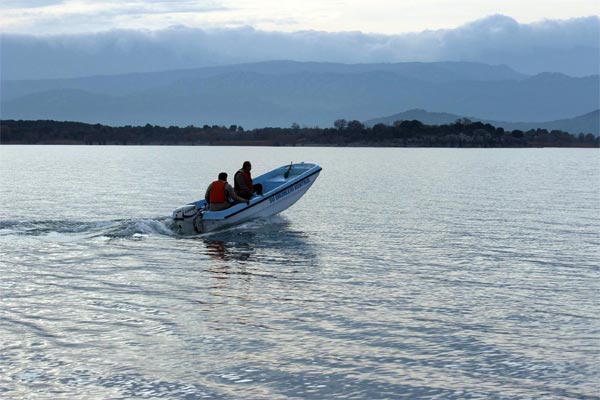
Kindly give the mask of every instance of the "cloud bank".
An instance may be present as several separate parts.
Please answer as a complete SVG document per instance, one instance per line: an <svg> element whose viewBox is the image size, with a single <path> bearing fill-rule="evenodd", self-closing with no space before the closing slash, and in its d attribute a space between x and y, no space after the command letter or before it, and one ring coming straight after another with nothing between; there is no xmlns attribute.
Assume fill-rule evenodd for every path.
<svg viewBox="0 0 600 400"><path fill-rule="evenodd" d="M505 64L520 72L531 74L550 71L575 76L597 74L600 61L599 49L600 19L596 16L563 20L550 20L529 24L521 24L510 17L495 15L469 23L454 29L435 30L397 35L368 34L357 32L345 32L331 33L315 31L303 31L290 33L261 31L251 28L213 29L197 29L177 26L157 31L131 30L116 30L92 34L41 36L2 34L1 50L2 79L24 79L51 78L152 71L281 59L309 61L355 63L390 62L472 61L493 64Z"/></svg>

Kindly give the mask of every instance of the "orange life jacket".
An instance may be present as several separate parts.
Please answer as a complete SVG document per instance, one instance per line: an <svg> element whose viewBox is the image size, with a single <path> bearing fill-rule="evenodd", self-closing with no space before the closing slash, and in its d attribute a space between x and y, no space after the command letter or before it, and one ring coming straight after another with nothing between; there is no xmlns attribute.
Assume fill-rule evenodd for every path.
<svg viewBox="0 0 600 400"><path fill-rule="evenodd" d="M219 180L215 180L217 181L212 182L209 195L209 203L225 203L226 199L225 186L226 182Z"/></svg>

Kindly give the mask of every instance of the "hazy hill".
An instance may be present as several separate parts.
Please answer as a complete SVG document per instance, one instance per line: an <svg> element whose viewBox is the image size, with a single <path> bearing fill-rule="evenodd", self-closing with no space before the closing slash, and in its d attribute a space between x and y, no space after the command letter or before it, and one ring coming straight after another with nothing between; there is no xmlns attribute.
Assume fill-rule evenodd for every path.
<svg viewBox="0 0 600 400"><path fill-rule="evenodd" d="M517 122L517 123L489 121L488 122L496 126L500 126L508 130L513 130L517 129L525 131L531 129L541 128L549 130L560 130L574 134L583 133L591 133L596 136L600 136L600 110L596 110L573 118L562 119L538 123Z"/></svg>
<svg viewBox="0 0 600 400"><path fill-rule="evenodd" d="M91 77L73 79L2 82L2 119L40 119L71 120L112 125L145 124L169 125L238 124L247 128L267 126L288 126L295 122L305 125L329 126L338 118L366 120L378 115L394 114L399 109L417 108L442 111L459 115L474 115L485 120L514 121L544 121L568 118L600 108L598 96L599 75L580 78L548 73L527 77L503 66L456 62L427 63L366 64L304 63L281 61L163 72Z"/></svg>
<svg viewBox="0 0 600 400"><path fill-rule="evenodd" d="M265 62L240 64L156 72L113 75L102 75L78 78L64 79L20 80L2 80L2 100L10 100L27 94L60 89L74 89L116 95L124 95L162 87L180 82L197 81L218 77L222 75L237 76L241 74L259 74L271 76L301 74L363 74L373 72L387 72L400 76L429 82L484 81L518 80L527 78L527 75L521 74L503 65L490 65L470 62L400 63L351 64L304 62L297 62L281 60Z"/></svg>
<svg viewBox="0 0 600 400"><path fill-rule="evenodd" d="M600 110L598 110L571 118L550 121L538 122L512 122L485 120L470 116L462 116L454 114L429 112L421 109L415 109L379 118L371 119L364 122L367 126L373 126L379 123L390 125L397 121L412 120L418 120L426 124L433 125L441 125L455 122L456 120L466 118L472 121L479 121L489 123L497 127L501 127L507 130L521 130L526 131L532 129L560 130L574 134L583 133L591 133L596 136L600 136Z"/></svg>

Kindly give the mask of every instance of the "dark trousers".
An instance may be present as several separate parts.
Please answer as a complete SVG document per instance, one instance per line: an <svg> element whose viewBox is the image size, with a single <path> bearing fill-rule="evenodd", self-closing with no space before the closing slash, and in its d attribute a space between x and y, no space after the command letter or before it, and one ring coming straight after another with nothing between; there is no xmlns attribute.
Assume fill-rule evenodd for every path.
<svg viewBox="0 0 600 400"><path fill-rule="evenodd" d="M263 193L263 188L262 184L254 184L253 186L253 190L255 194L262 195ZM247 200L249 200L253 194L246 191L241 191L237 194L241 197Z"/></svg>

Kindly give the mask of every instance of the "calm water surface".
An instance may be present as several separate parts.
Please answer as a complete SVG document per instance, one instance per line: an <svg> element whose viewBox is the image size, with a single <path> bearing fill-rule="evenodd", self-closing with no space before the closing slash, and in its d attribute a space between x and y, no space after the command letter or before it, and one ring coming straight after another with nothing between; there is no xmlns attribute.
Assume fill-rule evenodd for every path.
<svg viewBox="0 0 600 400"><path fill-rule="evenodd" d="M252 398L461 399L600 399L600 153L593 149L412 149L2 146L0 154L0 399ZM255 176L291 161L317 162L324 168L319 179L298 203L281 215L204 236L178 238L171 229L170 212L176 207L202 196L208 183L222 170L233 173L246 158L253 162Z"/></svg>

